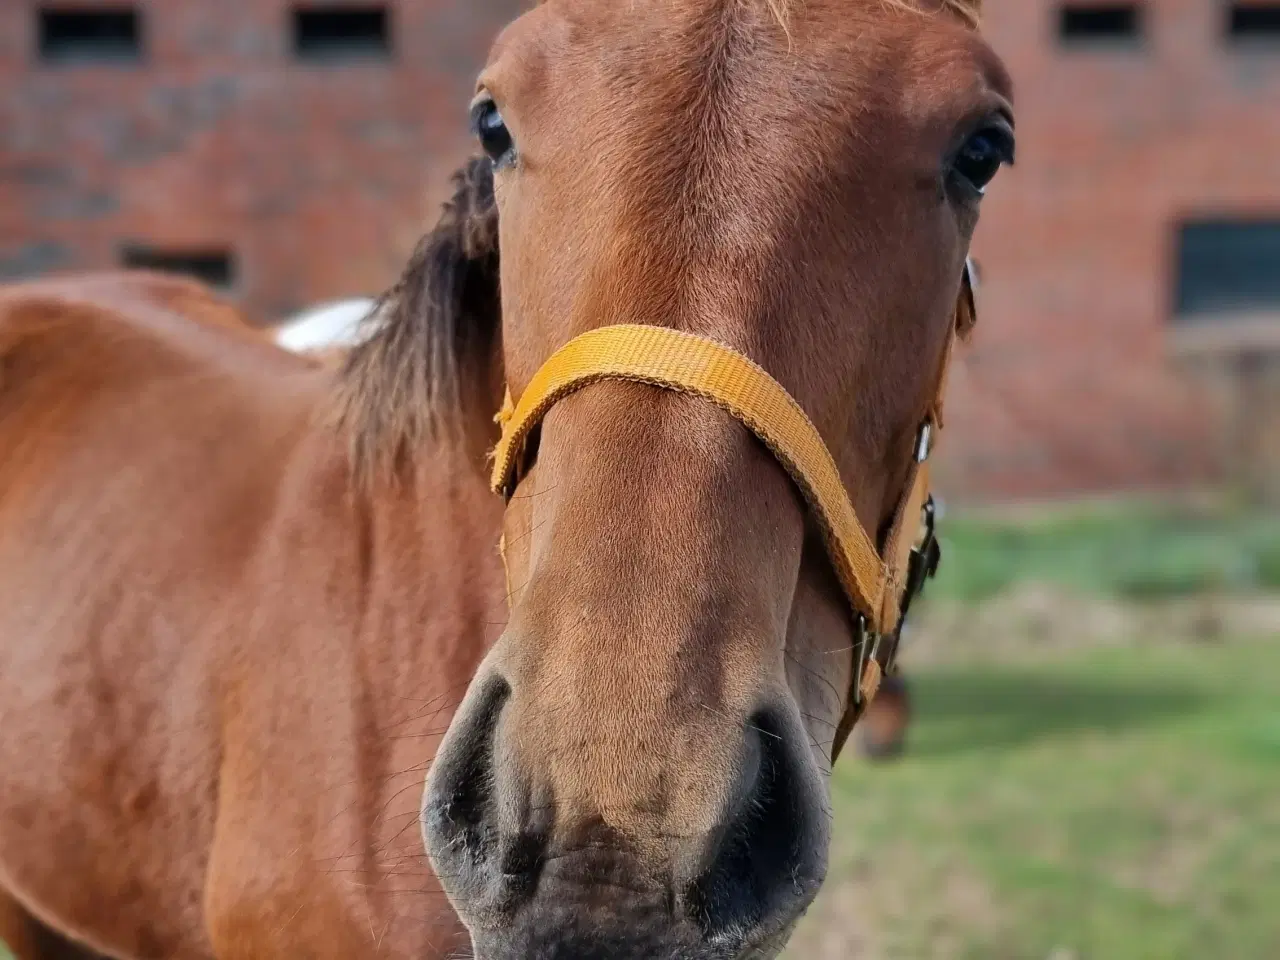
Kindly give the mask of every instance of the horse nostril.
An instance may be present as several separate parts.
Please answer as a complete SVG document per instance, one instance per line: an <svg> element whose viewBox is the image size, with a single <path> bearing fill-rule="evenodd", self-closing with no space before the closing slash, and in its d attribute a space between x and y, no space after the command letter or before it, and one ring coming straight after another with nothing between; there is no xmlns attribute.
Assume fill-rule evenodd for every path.
<svg viewBox="0 0 1280 960"><path fill-rule="evenodd" d="M510 687L503 679L495 677L466 710L467 714L446 739L432 766L423 800L421 819L426 845L440 877L448 886L467 885L470 880L480 881L470 876L488 857L494 847L494 791L493 756L494 736L498 718L510 694Z"/></svg>
<svg viewBox="0 0 1280 960"><path fill-rule="evenodd" d="M545 848L544 838L539 835L528 833L520 833L505 843L500 858L502 892L509 900L532 895L537 884L542 867Z"/></svg>
<svg viewBox="0 0 1280 960"><path fill-rule="evenodd" d="M784 732L786 726L769 710L753 715L746 732L758 742L758 772L753 788L738 806L708 869L685 889L685 902L689 915L710 941L745 936L767 924L774 917L791 914L797 902L806 903L815 895L825 872L825 812L807 788L801 750Z"/></svg>

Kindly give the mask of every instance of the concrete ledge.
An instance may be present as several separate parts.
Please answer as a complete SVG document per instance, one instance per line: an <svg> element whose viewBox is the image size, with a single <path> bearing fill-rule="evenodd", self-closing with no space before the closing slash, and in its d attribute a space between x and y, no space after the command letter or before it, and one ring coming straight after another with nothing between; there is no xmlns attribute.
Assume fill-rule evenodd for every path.
<svg viewBox="0 0 1280 960"><path fill-rule="evenodd" d="M1170 354L1175 357L1221 356L1239 353L1272 352L1280 353L1280 311L1259 311L1202 316L1193 321L1174 322L1169 331L1168 342Z"/></svg>

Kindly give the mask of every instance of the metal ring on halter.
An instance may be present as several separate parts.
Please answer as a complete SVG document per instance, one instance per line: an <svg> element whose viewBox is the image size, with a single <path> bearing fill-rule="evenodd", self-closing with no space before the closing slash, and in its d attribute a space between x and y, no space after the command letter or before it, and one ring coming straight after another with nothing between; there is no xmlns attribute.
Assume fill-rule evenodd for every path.
<svg viewBox="0 0 1280 960"><path fill-rule="evenodd" d="M932 437L933 429L931 421L926 421L921 427L918 438L915 454L916 463L922 463L927 460L932 450Z"/></svg>
<svg viewBox="0 0 1280 960"><path fill-rule="evenodd" d="M867 619L863 614L858 614L855 626L856 645L858 649L858 654L852 686L855 705L861 705L864 699L861 688L861 681L865 673L868 663L878 657L882 634L870 632ZM870 651L867 650L870 642Z"/></svg>

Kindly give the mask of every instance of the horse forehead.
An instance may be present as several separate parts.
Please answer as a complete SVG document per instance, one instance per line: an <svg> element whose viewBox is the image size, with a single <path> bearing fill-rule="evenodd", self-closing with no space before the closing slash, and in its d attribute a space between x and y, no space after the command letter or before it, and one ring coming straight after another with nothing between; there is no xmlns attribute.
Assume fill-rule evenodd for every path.
<svg viewBox="0 0 1280 960"><path fill-rule="evenodd" d="M558 124L573 116L590 130L609 123L593 140L593 152L611 152L636 140L637 128L653 129L651 121L686 134L709 131L708 116L745 121L765 139L815 135L805 118L827 119L831 127L844 128L929 113L983 83L1005 93L1004 70L981 36L958 17L939 8L923 14L905 0L636 0L622 4L597 0L548 0L511 24L498 39L480 83L498 92L520 91L520 110L526 122Z"/></svg>
<svg viewBox="0 0 1280 960"><path fill-rule="evenodd" d="M923 8L910 0L626 0L546 0L509 24L500 34L491 52L495 57L531 43L545 53L574 50L641 51L660 46L670 53L686 48L713 62L723 50L714 42L732 33L741 36L749 30L752 43L735 51L746 58L777 51L795 63L832 50L862 55L872 48L903 49L919 44L965 46L967 36L981 45L980 34L966 20L951 13L968 0L922 0ZM858 56L850 56L845 65L851 70L859 69Z"/></svg>

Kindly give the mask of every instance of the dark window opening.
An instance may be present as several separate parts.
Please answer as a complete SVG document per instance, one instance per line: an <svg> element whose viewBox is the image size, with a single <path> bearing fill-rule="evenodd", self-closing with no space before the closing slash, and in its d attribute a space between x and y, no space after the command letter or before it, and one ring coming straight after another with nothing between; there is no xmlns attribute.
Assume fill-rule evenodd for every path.
<svg viewBox="0 0 1280 960"><path fill-rule="evenodd" d="M54 63L130 63L140 61L142 54L141 19L137 10L130 6L97 8L69 7L47 7L39 9L37 30L40 59Z"/></svg>
<svg viewBox="0 0 1280 960"><path fill-rule="evenodd" d="M1254 312L1280 312L1280 220L1204 220L1180 225L1178 238L1176 308L1179 322L1196 323L1226 315Z"/></svg>
<svg viewBox="0 0 1280 960"><path fill-rule="evenodd" d="M295 55L302 60L326 62L354 60L387 59L391 54L390 19L387 8L380 6L363 6L347 7L326 5L322 7L298 7L293 10L293 42Z"/></svg>
<svg viewBox="0 0 1280 960"><path fill-rule="evenodd" d="M190 249L168 250L138 245L131 245L124 248L121 259L125 268L153 270L192 277L218 289L225 290L232 287L236 278L235 259L230 251L218 249Z"/></svg>
<svg viewBox="0 0 1280 960"><path fill-rule="evenodd" d="M1280 43L1280 3L1250 3L1234 3L1230 5L1228 20L1228 35L1231 40L1237 42L1253 42Z"/></svg>
<svg viewBox="0 0 1280 960"><path fill-rule="evenodd" d="M1066 3L1059 7L1058 37L1063 46L1076 47L1091 47L1134 46L1140 41L1141 19L1137 3Z"/></svg>

